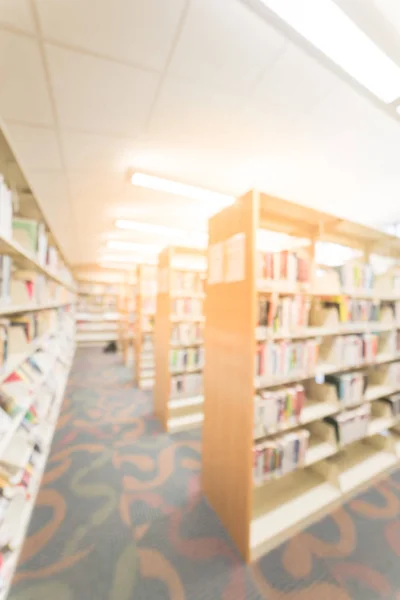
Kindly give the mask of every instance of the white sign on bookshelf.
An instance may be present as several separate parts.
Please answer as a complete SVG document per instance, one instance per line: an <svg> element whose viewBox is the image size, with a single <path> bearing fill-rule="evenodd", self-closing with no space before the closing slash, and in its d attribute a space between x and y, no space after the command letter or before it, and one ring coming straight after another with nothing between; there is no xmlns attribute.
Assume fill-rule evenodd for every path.
<svg viewBox="0 0 400 600"><path fill-rule="evenodd" d="M226 240L225 244L226 260L226 265L225 282L232 282L243 281L245 278L245 233L239 233Z"/></svg>
<svg viewBox="0 0 400 600"><path fill-rule="evenodd" d="M215 284L223 282L224 278L224 242L219 242L221 243L214 244L209 247L208 276L208 284Z"/></svg>

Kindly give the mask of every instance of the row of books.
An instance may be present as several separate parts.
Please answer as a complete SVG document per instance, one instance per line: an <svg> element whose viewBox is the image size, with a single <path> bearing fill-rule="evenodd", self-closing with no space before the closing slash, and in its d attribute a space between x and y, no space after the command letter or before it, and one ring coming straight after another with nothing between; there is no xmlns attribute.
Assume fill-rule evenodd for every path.
<svg viewBox="0 0 400 600"><path fill-rule="evenodd" d="M309 283L310 279L310 261L306 258L302 256L300 252L296 252L284 250L280 252L258 252L257 261L257 278L263 280L288 281L294 283L298 282L305 283Z"/></svg>
<svg viewBox="0 0 400 600"><path fill-rule="evenodd" d="M296 296L274 297L264 297L260 296L258 302L258 325L262 327L266 327L275 332L290 332L309 326L309 317L311 301L303 295Z"/></svg>
<svg viewBox="0 0 400 600"><path fill-rule="evenodd" d="M367 362L373 362L376 358L378 353L379 335L367 333L369 334L352 335L338 336L327 342L330 346L334 364L342 365L344 367L360 364Z"/></svg>
<svg viewBox="0 0 400 600"><path fill-rule="evenodd" d="M11 239L12 235L13 207L12 197L12 193L6 184L3 175L0 174L0 233L3 237L7 239Z"/></svg>
<svg viewBox="0 0 400 600"><path fill-rule="evenodd" d="M54 331L59 329L64 320L66 314L68 314L68 308L60 308L51 310L37 312L21 315L13 316L8 319L4 319L0 320L0 370L6 363L8 358L26 352L30 343L37 338L42 336L48 331Z"/></svg>
<svg viewBox="0 0 400 600"><path fill-rule="evenodd" d="M365 403L357 408L339 413L335 416L325 417L325 422L331 425L334 429L336 436L337 443L343 446L366 437L371 415L371 407L370 403Z"/></svg>
<svg viewBox="0 0 400 600"><path fill-rule="evenodd" d="M374 285L374 276L372 267L370 264L352 263L350 262L336 268L339 275L341 286L343 291L348 293L363 292L372 292Z"/></svg>
<svg viewBox="0 0 400 600"><path fill-rule="evenodd" d="M254 430L255 436L259 436L262 431L265 434L269 434L289 426L296 425L299 421L306 399L305 389L303 385L297 385L270 391L265 391L256 396L254 403Z"/></svg>
<svg viewBox="0 0 400 600"><path fill-rule="evenodd" d="M170 349L169 354L169 368L171 373L187 371L198 369L203 369L204 365L204 349L200 346L196 346L198 347L183 349Z"/></svg>
<svg viewBox="0 0 400 600"><path fill-rule="evenodd" d="M198 395L203 393L203 373L187 373L189 374L173 375L171 377L170 397L171 399L175 398L193 396Z"/></svg>
<svg viewBox="0 0 400 600"><path fill-rule="evenodd" d="M48 243L48 237L45 224L32 219L17 217L12 218L12 238L19 244L43 266L56 273L61 277L71 281L72 277L56 248Z"/></svg>
<svg viewBox="0 0 400 600"><path fill-rule="evenodd" d="M172 314L177 318L192 318L201 317L203 314L203 300L196 298L185 298L176 298L172 300L172 308L171 306Z"/></svg>
<svg viewBox="0 0 400 600"><path fill-rule="evenodd" d="M286 474L291 472L300 467L304 466L305 458L309 443L310 432L305 429L301 429L279 436L272 440L268 440L262 443L255 445L253 449L253 479L255 484L259 485L264 482L273 479L281 477Z"/></svg>
<svg viewBox="0 0 400 600"><path fill-rule="evenodd" d="M194 294L200 294L204 292L205 281L204 277L201 273L188 271L180 271L173 269L171 275L171 291L176 294L180 294L184 295L185 293Z"/></svg>
<svg viewBox="0 0 400 600"><path fill-rule="evenodd" d="M203 343L204 327L202 323L180 323L176 324L173 324L171 328L171 345L179 345L186 346L199 344Z"/></svg>
<svg viewBox="0 0 400 600"><path fill-rule="evenodd" d="M259 343L257 346L256 359L256 376L261 377L266 379L279 376L303 376L314 372L317 366L319 345L317 339L312 338L307 340L295 342L289 341Z"/></svg>
<svg viewBox="0 0 400 600"><path fill-rule="evenodd" d="M336 391L337 398L342 406L350 406L360 404L363 400L368 383L368 378L367 374L359 372L350 373L325 376L325 384L333 386Z"/></svg>
<svg viewBox="0 0 400 600"><path fill-rule="evenodd" d="M49 303L59 303L72 301L73 297L72 293L64 287L48 279L44 276L31 271L21 271L11 272L11 267L12 263L10 257L3 256L0 260L0 269L1 273L0 278L1 283L0 288L0 303L5 306L9 304L18 305L41 305Z"/></svg>

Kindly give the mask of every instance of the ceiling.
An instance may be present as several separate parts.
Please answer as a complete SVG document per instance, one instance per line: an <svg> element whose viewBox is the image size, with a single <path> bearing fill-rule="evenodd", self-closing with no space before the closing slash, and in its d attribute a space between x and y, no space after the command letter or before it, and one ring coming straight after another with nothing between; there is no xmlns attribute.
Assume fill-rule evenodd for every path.
<svg viewBox="0 0 400 600"><path fill-rule="evenodd" d="M94 263L105 240L112 235L115 218L128 218L188 229L205 229L211 206L134 187L127 181L130 168L236 195L254 188L355 220L376 224L400 219L400 119L384 109L313 54L274 21L263 18L242 0L0 0L0 124L68 259L73 263ZM397 0L336 0L400 64L400 9Z"/></svg>

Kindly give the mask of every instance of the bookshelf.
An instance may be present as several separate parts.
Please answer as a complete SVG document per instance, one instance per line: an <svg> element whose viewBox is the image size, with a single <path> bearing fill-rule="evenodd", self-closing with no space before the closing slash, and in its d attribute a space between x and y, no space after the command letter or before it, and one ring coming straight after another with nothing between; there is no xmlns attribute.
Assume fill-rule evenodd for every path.
<svg viewBox="0 0 400 600"><path fill-rule="evenodd" d="M136 284L135 277L132 273L127 273L125 283L120 288L120 295L118 299L118 309L120 317L119 326L119 333L118 338L123 360L125 366L133 368L134 360L134 335L136 307Z"/></svg>
<svg viewBox="0 0 400 600"><path fill-rule="evenodd" d="M0 132L0 471L2 494L0 510L0 535L3 541L0 592L0 600L6 599L23 543L47 459L74 353L76 286L72 275L37 203L4 138Z"/></svg>
<svg viewBox="0 0 400 600"><path fill-rule="evenodd" d="M136 316L134 328L134 377L135 385L140 389L149 390L153 389L155 378L154 349L154 324L156 308L157 286L157 267L153 265L143 264L136 265Z"/></svg>
<svg viewBox="0 0 400 600"><path fill-rule="evenodd" d="M78 281L78 294L79 299L76 317L77 332L76 340L80 347L102 346L110 342L117 342L119 335L120 312L119 307L119 300L126 274L118 271L111 272L88 266L81 266L74 271Z"/></svg>
<svg viewBox="0 0 400 600"><path fill-rule="evenodd" d="M252 191L209 220L208 276L205 329L204 408L202 479L204 492L247 562L255 559L316 520L359 490L398 465L400 445L397 395L400 391L400 369L397 271L375 278L367 261L371 253L393 258L400 257L400 240L370 228L257 192ZM362 255L339 268L321 268L316 263L316 246L321 240L353 248Z"/></svg>
<svg viewBox="0 0 400 600"><path fill-rule="evenodd" d="M158 267L158 282L155 327L155 375L154 404L155 412L165 431L174 431L199 426L203 419L203 391L204 341L203 337L206 264L205 251L176 247L169 247L160 252Z"/></svg>

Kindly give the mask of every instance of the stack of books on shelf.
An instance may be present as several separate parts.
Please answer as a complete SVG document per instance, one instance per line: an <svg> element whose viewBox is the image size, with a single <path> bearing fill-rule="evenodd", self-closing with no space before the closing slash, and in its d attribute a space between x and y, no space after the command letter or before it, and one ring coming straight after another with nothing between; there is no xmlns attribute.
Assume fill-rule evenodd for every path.
<svg viewBox="0 0 400 600"><path fill-rule="evenodd" d="M171 346L189 346L200 345L203 343L203 339L204 325L201 323L180 323L171 325Z"/></svg>
<svg viewBox="0 0 400 600"><path fill-rule="evenodd" d="M366 437L368 433L368 427L371 417L371 406L369 403L365 403L357 408L344 411L334 416L325 417L325 422L334 428L337 443L342 446L349 444Z"/></svg>
<svg viewBox="0 0 400 600"><path fill-rule="evenodd" d="M195 348L179 349L170 349L170 356L169 367L171 373L182 372L188 372L202 370L204 366L204 351L202 347L193 347Z"/></svg>
<svg viewBox="0 0 400 600"><path fill-rule="evenodd" d="M299 429L253 446L253 480L255 485L259 485L272 479L279 478L291 472L300 467L304 466L310 435L309 431L305 429Z"/></svg>
<svg viewBox="0 0 400 600"><path fill-rule="evenodd" d="M337 268L343 293L346 294L372 294L374 286L374 276L372 266L366 263L361 263L354 261L345 264Z"/></svg>
<svg viewBox="0 0 400 600"><path fill-rule="evenodd" d="M368 378L366 374L361 372L355 372L353 373L349 373L325 376L325 385L332 386L336 394L336 397L339 402L341 407L347 407L360 404L364 401L364 397L368 382Z"/></svg>
<svg viewBox="0 0 400 600"><path fill-rule="evenodd" d="M117 287L116 284L99 283L87 281L81 281L79 284L79 301L76 315L77 337L77 342L81 345L85 346L100 345L117 340L118 334L118 329L119 313L117 307L117 294L110 294L110 291ZM100 292L104 290L105 296Z"/></svg>
<svg viewBox="0 0 400 600"><path fill-rule="evenodd" d="M12 197L12 193L4 181L4 177L0 174L0 235L7 239L11 239L12 235L13 207Z"/></svg>
<svg viewBox="0 0 400 600"><path fill-rule="evenodd" d="M303 385L298 384L294 386L282 388L271 391L265 391L256 396L254 404L255 413L254 419L255 437L267 435L275 432L295 425L299 423L302 411L306 401L305 389Z"/></svg>
<svg viewBox="0 0 400 600"><path fill-rule="evenodd" d="M170 398L171 400L179 398L187 398L203 394L203 378L202 373L186 373L188 374L172 375L170 379Z"/></svg>
<svg viewBox="0 0 400 600"><path fill-rule="evenodd" d="M273 384L273 379L289 377L291 378L298 377L304 377L315 372L318 362L318 352L319 344L317 339L309 339L296 342L288 341L259 343L257 346L256 361L256 376L259 380L259 385L264 385Z"/></svg>
<svg viewBox="0 0 400 600"><path fill-rule="evenodd" d="M172 315L174 319L179 320L202 318L203 312L203 301L200 299L188 297L189 298L181 297L172 300Z"/></svg>
<svg viewBox="0 0 400 600"><path fill-rule="evenodd" d="M281 297L269 296L266 297L260 296L258 303L258 327L266 328L268 332L279 333L289 333L304 329L309 323L309 315L311 304L310 299L303 295L297 295L293 296L285 296Z"/></svg>
<svg viewBox="0 0 400 600"><path fill-rule="evenodd" d="M185 271L181 271L174 269L171 275L171 291L172 295L197 295L201 296L204 292L204 284L205 282L204 275L198 272Z"/></svg>
<svg viewBox="0 0 400 600"><path fill-rule="evenodd" d="M265 252L259 251L257 259L257 279L264 282L273 281L284 281L292 283L300 283L305 284L310 282L310 263L307 257L302 251L294 251L284 250L280 252Z"/></svg>

